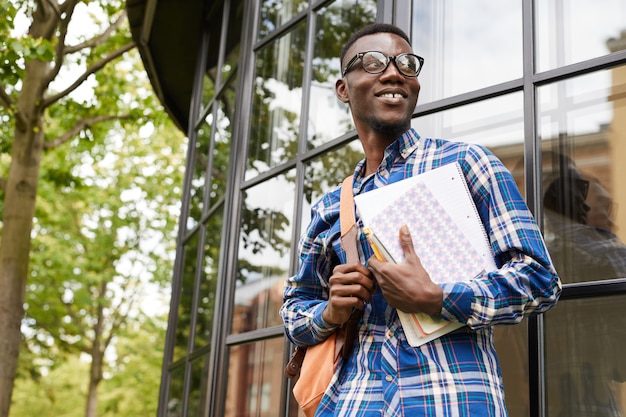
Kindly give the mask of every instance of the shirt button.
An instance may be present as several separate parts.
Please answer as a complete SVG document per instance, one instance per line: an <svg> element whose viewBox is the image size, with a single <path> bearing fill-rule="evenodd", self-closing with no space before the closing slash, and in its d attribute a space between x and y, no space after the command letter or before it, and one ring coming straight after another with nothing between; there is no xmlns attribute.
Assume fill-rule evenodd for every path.
<svg viewBox="0 0 626 417"><path fill-rule="evenodd" d="M394 378L390 375L386 375L385 379L386 379L387 382L391 382L393 379Z"/></svg>
<svg viewBox="0 0 626 417"><path fill-rule="evenodd" d="M388 331L387 329L386 336L388 338L392 338L394 333L393 330L389 329Z"/></svg>

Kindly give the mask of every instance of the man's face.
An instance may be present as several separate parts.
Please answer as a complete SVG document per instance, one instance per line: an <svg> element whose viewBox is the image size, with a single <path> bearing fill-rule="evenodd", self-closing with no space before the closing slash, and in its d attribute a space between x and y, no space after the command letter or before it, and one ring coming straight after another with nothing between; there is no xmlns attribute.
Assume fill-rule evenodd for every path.
<svg viewBox="0 0 626 417"><path fill-rule="evenodd" d="M385 71L379 74L370 74L364 70L359 59L351 68L344 77L337 82L336 89L339 99L349 104L358 131L363 132L373 131L388 138L394 139L405 131L410 128L411 117L417 102L420 86L416 77L406 77L400 73L394 63L390 62ZM400 54L413 52L409 44L399 36L389 33L379 33L361 37L350 47L342 63L342 69L357 53L369 51L379 51L389 56L396 56Z"/></svg>

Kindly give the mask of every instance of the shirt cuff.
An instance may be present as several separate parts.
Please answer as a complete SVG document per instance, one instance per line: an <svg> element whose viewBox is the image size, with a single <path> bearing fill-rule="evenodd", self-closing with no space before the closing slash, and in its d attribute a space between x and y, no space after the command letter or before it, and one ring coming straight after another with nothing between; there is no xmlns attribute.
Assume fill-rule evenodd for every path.
<svg viewBox="0 0 626 417"><path fill-rule="evenodd" d="M323 319L323 312L328 303L327 301L324 301L315 306L311 311L312 315L312 319L311 323L312 327L312 332L317 340L322 341L324 340L338 328L341 326L334 324L328 322Z"/></svg>
<svg viewBox="0 0 626 417"><path fill-rule="evenodd" d="M449 321L457 321L466 324L471 314L471 308L474 297L474 293L472 289L467 283L460 282L458 283L445 283L441 285L443 292L443 305L441 313L441 317Z"/></svg>

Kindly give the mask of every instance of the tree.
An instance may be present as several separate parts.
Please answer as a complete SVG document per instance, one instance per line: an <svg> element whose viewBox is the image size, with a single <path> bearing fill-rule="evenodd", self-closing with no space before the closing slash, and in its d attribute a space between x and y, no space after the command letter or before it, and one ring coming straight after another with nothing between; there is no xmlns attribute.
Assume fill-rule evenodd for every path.
<svg viewBox="0 0 626 417"><path fill-rule="evenodd" d="M134 81L119 59L133 49L122 1L106 0L95 2L72 0L25 1L9 0L0 3L0 106L0 211L2 215L0 245L0 328L0 417L8 416L19 352L33 233L38 242L33 254L46 247L46 237L62 241L62 236L49 236L44 220L57 225L62 219L42 218L54 215L54 210L35 210L43 174L48 188L62 192L44 203L55 205L54 198L73 193L85 193L102 201L113 190L99 185L88 187L72 169L85 164L86 157L95 163L105 160L110 147L104 146L106 140L113 141L112 128L124 135L124 126L140 126L155 116L155 104L153 95L128 95ZM121 259L121 254L132 254L132 244L127 240L117 253L104 253L95 268L91 258L79 267L88 283L77 290L67 286L65 296L54 308L65 309L65 315L71 317L75 312L67 308L79 297L95 297L98 302L128 284L112 266ZM118 244L123 225L105 217L111 207L105 206L73 207L67 203L51 208L66 211L55 216L64 217L80 212L74 220L73 237L101 239L100 246ZM97 370L112 333L99 333L95 330L105 322L104 315L112 306L96 302L90 314L68 323L64 331L73 324L79 332L79 323L92 325L93 337L82 349L92 348L92 382L97 386L102 370ZM80 262L77 258L63 260L61 256L76 253L68 250L68 254L59 254L59 259L47 259L74 278L77 270L69 270L67 263ZM67 335L54 334L57 323L50 323L50 337L66 338L65 346L57 347L71 352L80 345ZM78 13L91 30L91 34L75 34ZM110 196L115 216L122 216L124 202ZM20 16L28 20L28 34L21 34L17 25ZM80 222L89 219L97 224L90 231ZM110 331L124 324L120 315ZM95 410L95 402L88 402L87 410ZM44 269L34 270L34 274L43 274ZM112 227L100 227L110 221ZM68 284L58 282L57 289Z"/></svg>
<svg viewBox="0 0 626 417"><path fill-rule="evenodd" d="M163 327L166 319L158 317L135 322L117 336L117 341L110 367L102 384L102 390L98 403L98 415L102 417L132 416L137 417L153 417L156 413L158 402L158 391L163 353L164 337ZM38 378L20 378L16 379L11 415L18 416L35 416L80 417L84 416L84 400L86 393L85 375L89 373L89 364L78 355L69 355L63 362Z"/></svg>

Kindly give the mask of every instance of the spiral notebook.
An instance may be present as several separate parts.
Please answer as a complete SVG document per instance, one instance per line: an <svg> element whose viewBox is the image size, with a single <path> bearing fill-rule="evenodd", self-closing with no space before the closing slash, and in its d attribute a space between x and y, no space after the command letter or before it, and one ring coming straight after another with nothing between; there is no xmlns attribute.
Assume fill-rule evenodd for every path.
<svg viewBox="0 0 626 417"><path fill-rule="evenodd" d="M439 284L451 282L470 281L479 275L496 269L490 243L473 201L459 164L455 162L372 191L355 196L355 203L370 243L378 258L391 262L403 262L404 256L399 240L399 229L403 224L407 224L420 260L434 282ZM408 341L413 346L419 346L463 326L463 324L446 321L437 316L431 316L423 313L408 314L398 310L399 317Z"/></svg>

